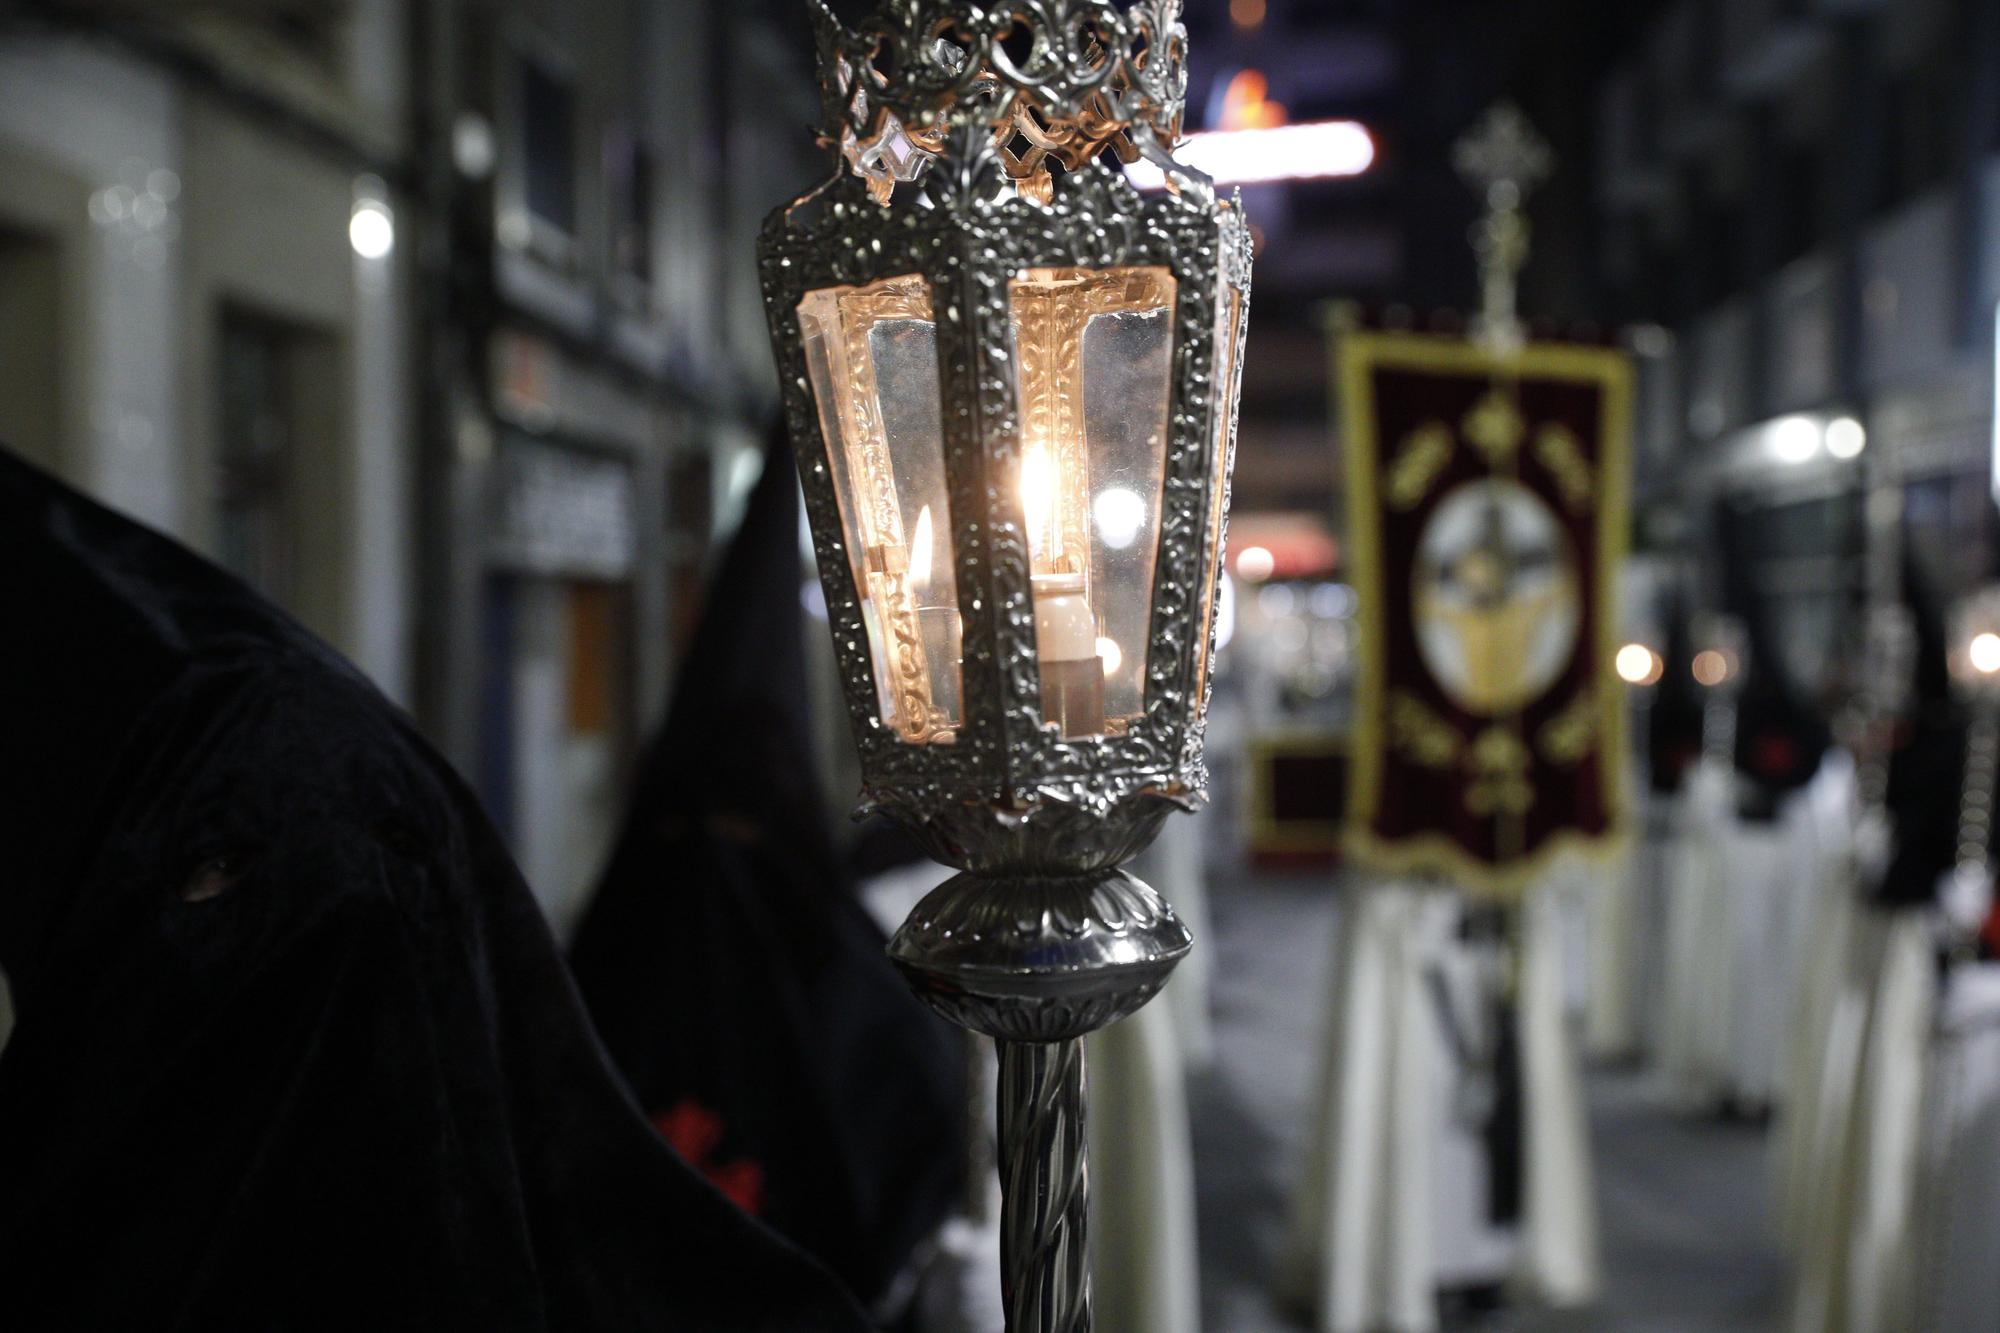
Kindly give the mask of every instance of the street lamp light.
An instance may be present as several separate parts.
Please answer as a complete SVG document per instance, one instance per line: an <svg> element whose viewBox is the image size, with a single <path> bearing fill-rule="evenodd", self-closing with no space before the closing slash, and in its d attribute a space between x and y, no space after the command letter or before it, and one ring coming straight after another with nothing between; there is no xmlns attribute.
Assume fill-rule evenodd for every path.
<svg viewBox="0 0 2000 1333"><path fill-rule="evenodd" d="M1204 796L1202 745L1250 269L1250 237L1238 202L1217 200L1208 178L1172 160L1187 79L1178 0L1023 0L990 8L949 0L891 0L854 30L813 0L830 177L768 220L759 246L765 300L863 777L862 810L888 814L958 874L923 900L891 941L891 956L926 1003L999 1042L1003 1271L1010 1330L1088 1329L1082 1035L1142 1007L1191 945L1188 933L1157 893L1118 868L1152 839L1167 813ZM1147 160L1167 176L1168 192L1142 197L1111 161Z"/></svg>
<svg viewBox="0 0 2000 1333"><path fill-rule="evenodd" d="M1952 610L1947 665L1953 685L1967 712L1953 890L1945 915L1959 927L1960 944L1968 944L1990 907L1991 883L1990 855L1993 827L1996 765L2000 765L2000 586L1986 585L1963 597Z"/></svg>

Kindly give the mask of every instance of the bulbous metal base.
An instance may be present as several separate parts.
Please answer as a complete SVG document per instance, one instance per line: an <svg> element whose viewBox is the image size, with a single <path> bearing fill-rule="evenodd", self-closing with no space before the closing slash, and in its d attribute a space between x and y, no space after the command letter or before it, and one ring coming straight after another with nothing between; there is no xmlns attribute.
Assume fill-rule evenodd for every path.
<svg viewBox="0 0 2000 1333"><path fill-rule="evenodd" d="M890 941L888 953L920 998L951 1021L1004 1041L1050 1042L1079 1037L1135 1011L1154 996L1193 943L1188 931L1157 891L1122 870L1107 869L1072 875L964 871L921 900Z"/></svg>
<svg viewBox="0 0 2000 1333"><path fill-rule="evenodd" d="M999 1041L999 1155L1003 1190L1002 1271L1008 1333L1088 1333L1091 1328L1083 1034L1133 1013L1153 997L1193 943L1188 931L1158 892L1120 869L1097 869L1082 873L965 871L941 885L918 904L889 943L889 954L921 999L946 1018Z"/></svg>

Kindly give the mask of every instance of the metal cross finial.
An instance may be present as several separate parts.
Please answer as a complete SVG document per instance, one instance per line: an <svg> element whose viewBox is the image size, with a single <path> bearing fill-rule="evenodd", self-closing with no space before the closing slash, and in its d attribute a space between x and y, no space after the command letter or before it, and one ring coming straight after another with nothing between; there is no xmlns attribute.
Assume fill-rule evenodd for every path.
<svg viewBox="0 0 2000 1333"><path fill-rule="evenodd" d="M1517 106L1503 101L1489 109L1476 127L1454 145L1453 162L1462 180L1482 194L1487 214L1473 227L1472 242L1480 261L1482 297L1475 328L1479 337L1505 349L1518 348L1524 337L1516 311L1518 274L1528 254L1528 225L1524 211L1527 195L1554 171L1554 154Z"/></svg>
<svg viewBox="0 0 2000 1333"><path fill-rule="evenodd" d="M1476 127L1454 145L1453 164L1463 180L1485 194L1489 207L1519 207L1529 192L1554 172L1553 152L1518 107L1507 101L1489 108ZM1505 200L1495 198L1496 187L1512 187Z"/></svg>

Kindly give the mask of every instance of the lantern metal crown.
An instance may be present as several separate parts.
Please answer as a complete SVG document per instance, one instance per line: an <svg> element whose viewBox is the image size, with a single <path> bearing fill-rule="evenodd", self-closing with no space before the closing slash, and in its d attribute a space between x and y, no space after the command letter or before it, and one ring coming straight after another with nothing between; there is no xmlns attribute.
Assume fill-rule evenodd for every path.
<svg viewBox="0 0 2000 1333"><path fill-rule="evenodd" d="M1186 88L1185 42L1178 0L1147 0L1122 6L1102 0L1050 0L989 10L977 5L894 0L854 31L843 26L821 0L813 0L822 63L823 145L837 150L881 202L888 202L896 182L916 180L929 161L945 154L944 133L957 123L992 129L1000 162L1018 190L1045 204L1053 197L1052 164L1073 172L1109 148L1125 163L1145 156L1166 171L1184 172L1167 151L1179 136ZM1182 184L1202 189L1197 177L1186 175Z"/></svg>
<svg viewBox="0 0 2000 1333"><path fill-rule="evenodd" d="M1176 0L1030 0L993 9L945 0L893 0L854 30L813 0L831 176L769 219L759 247L767 306L864 774L864 806L899 818L939 860L965 868L1076 870L1115 865L1144 846L1171 804L1189 805L1206 790L1201 739L1250 261L1249 233L1237 204L1217 202L1206 178L1170 158L1185 89L1185 37ZM1050 688L1051 636L1069 641L1086 632L1106 664L1103 725L1091 725L1092 700ZM1108 160L1146 157L1163 166L1169 191L1143 198Z"/></svg>
<svg viewBox="0 0 2000 1333"><path fill-rule="evenodd" d="M1239 201L1218 201L1208 178L1172 160L1186 87L1186 38L1177 0L890 0L854 29L814 0L829 177L770 216L759 244L764 294L863 780L862 808L894 817L937 859L962 871L922 901L892 940L889 953L924 1000L959 1024L999 1039L1003 1281L1013 1330L1088 1327L1081 1036L1144 1005L1191 943L1159 894L1118 868L1153 838L1166 814L1206 793L1202 752L1252 251ZM1161 168L1168 189L1142 197L1116 164L1145 158Z"/></svg>

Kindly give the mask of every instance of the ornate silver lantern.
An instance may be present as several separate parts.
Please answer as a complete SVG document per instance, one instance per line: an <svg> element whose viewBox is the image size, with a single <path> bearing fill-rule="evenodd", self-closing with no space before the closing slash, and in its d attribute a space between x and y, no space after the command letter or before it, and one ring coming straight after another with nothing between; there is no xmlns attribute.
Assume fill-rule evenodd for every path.
<svg viewBox="0 0 2000 1333"><path fill-rule="evenodd" d="M1238 202L1218 202L1209 179L1172 160L1187 79L1178 0L1025 0L988 7L959 0L890 0L854 30L814 0L830 178L770 217L760 243L763 289L864 781L861 809L889 814L959 874L922 901L889 946L918 995L952 1020L999 1041L1004 1288L1013 1330L1089 1327L1081 1036L1144 1005L1192 942L1166 902L1118 867L1152 840L1166 814L1204 796L1203 734L1250 268L1249 234ZM1144 157L1162 169L1168 189L1142 197L1117 166Z"/></svg>

